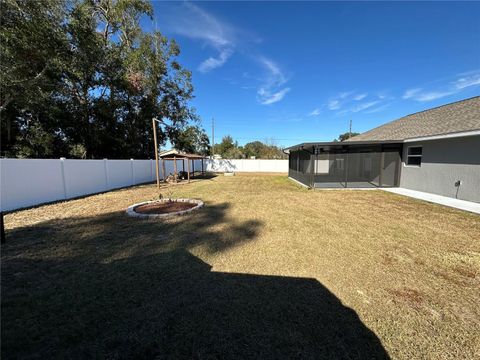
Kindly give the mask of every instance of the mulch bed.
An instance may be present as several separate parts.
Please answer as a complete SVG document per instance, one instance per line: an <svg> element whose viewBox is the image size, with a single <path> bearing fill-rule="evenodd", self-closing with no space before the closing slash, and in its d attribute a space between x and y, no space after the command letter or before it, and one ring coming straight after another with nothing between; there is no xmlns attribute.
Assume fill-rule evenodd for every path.
<svg viewBox="0 0 480 360"><path fill-rule="evenodd" d="M135 208L135 212L143 214L163 214L181 211L188 210L198 205L194 203L182 202L177 202L173 201L171 202L162 202L149 204L141 205Z"/></svg>

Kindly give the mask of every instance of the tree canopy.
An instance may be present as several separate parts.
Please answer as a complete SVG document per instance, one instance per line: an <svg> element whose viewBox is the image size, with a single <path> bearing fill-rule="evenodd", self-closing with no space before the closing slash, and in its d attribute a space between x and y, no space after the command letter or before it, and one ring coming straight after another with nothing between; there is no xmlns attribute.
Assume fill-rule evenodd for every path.
<svg viewBox="0 0 480 360"><path fill-rule="evenodd" d="M357 135L359 135L359 133L355 132L345 132L347 133L340 134L338 138L338 140L336 139L333 141L339 141L341 142L346 140Z"/></svg>
<svg viewBox="0 0 480 360"><path fill-rule="evenodd" d="M196 152L208 151L208 138L196 124L198 117L189 103L193 96L191 73L178 62L180 50L177 44L157 31L146 32L140 25L140 20L154 16L151 4L144 0L46 0L40 1L2 0L0 39L0 60L1 92L0 103L2 156L17 157L58 157L62 156L92 158L152 158L154 150L151 119L155 117L162 122L158 134L160 145L168 141L181 147L194 146ZM192 137L196 139L187 145L186 138Z"/></svg>
<svg viewBox="0 0 480 360"><path fill-rule="evenodd" d="M230 135L225 135L222 139L221 143L215 145L214 152L224 158L236 159L243 158L249 158L254 157L258 159L283 159L287 158L280 147L276 145L274 141L264 141L266 142L256 141L247 143L243 147L238 145L238 142L233 139Z"/></svg>

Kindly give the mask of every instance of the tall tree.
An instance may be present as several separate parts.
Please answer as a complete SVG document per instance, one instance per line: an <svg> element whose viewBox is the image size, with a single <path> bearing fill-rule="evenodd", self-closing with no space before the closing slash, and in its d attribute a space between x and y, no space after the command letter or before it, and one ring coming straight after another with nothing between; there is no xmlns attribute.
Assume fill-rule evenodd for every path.
<svg viewBox="0 0 480 360"><path fill-rule="evenodd" d="M95 158L153 157L153 145L151 120L154 116L162 122L159 131L159 140L162 145L169 139L173 143L189 122L198 120L194 110L188 105L194 94L190 73L177 62L181 50L175 42L166 38L158 31L146 32L140 27L140 19L154 15L151 4L144 0L79 0L66 3L61 0L47 0L40 2L17 0L4 0L1 13L2 27L0 34L2 55L1 69L2 83L1 111L2 118L2 154L12 156L55 157L65 155ZM29 60L31 56L33 65L29 67Z"/></svg>
<svg viewBox="0 0 480 360"><path fill-rule="evenodd" d="M173 146L179 150L184 151L188 153L195 153L200 154L206 156L210 154L210 144L208 136L205 131L205 130L197 126L188 126L176 137L176 141Z"/></svg>
<svg viewBox="0 0 480 360"><path fill-rule="evenodd" d="M66 67L64 56L68 50L68 42L64 24L65 14L65 3L60 0L31 1L9 0L2 0L0 11L0 75L1 79L0 106L2 155L14 155L34 157L45 156L58 156L62 151L62 134L59 130L58 117L62 110L55 101L55 92L61 82L63 71Z"/></svg>

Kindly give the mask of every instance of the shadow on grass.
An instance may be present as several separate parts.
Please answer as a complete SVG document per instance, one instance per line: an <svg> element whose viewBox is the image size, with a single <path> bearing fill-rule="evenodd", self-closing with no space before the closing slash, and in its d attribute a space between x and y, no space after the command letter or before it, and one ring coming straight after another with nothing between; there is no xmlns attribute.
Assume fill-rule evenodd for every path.
<svg viewBox="0 0 480 360"><path fill-rule="evenodd" d="M2 358L96 358L175 359L300 358L304 359L333 358L389 358L378 338L363 324L354 311L342 305L338 299L315 279L213 272L210 265L191 254L188 249L201 246L208 252L217 253L255 239L262 224L253 220L240 222L231 219L225 214L229 204L206 207L203 212L168 223L130 218L117 212L98 217L53 221L9 232L9 241L2 252Z"/></svg>

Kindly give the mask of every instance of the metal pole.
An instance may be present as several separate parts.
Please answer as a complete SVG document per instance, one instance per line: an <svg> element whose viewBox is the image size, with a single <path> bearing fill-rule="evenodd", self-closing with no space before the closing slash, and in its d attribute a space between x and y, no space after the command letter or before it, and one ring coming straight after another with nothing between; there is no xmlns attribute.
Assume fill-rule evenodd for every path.
<svg viewBox="0 0 480 360"><path fill-rule="evenodd" d="M177 166L176 157L174 154L174 180L176 184L177 181Z"/></svg>
<svg viewBox="0 0 480 360"><path fill-rule="evenodd" d="M157 135L156 133L156 123L155 125L156 119L154 118L152 118L152 122L154 137L155 154L156 174L157 187L158 189L160 188L159 171L159 167L158 160L159 162L158 155Z"/></svg>
<svg viewBox="0 0 480 360"><path fill-rule="evenodd" d="M190 160L191 159L187 158L187 177L189 183L190 181Z"/></svg>

